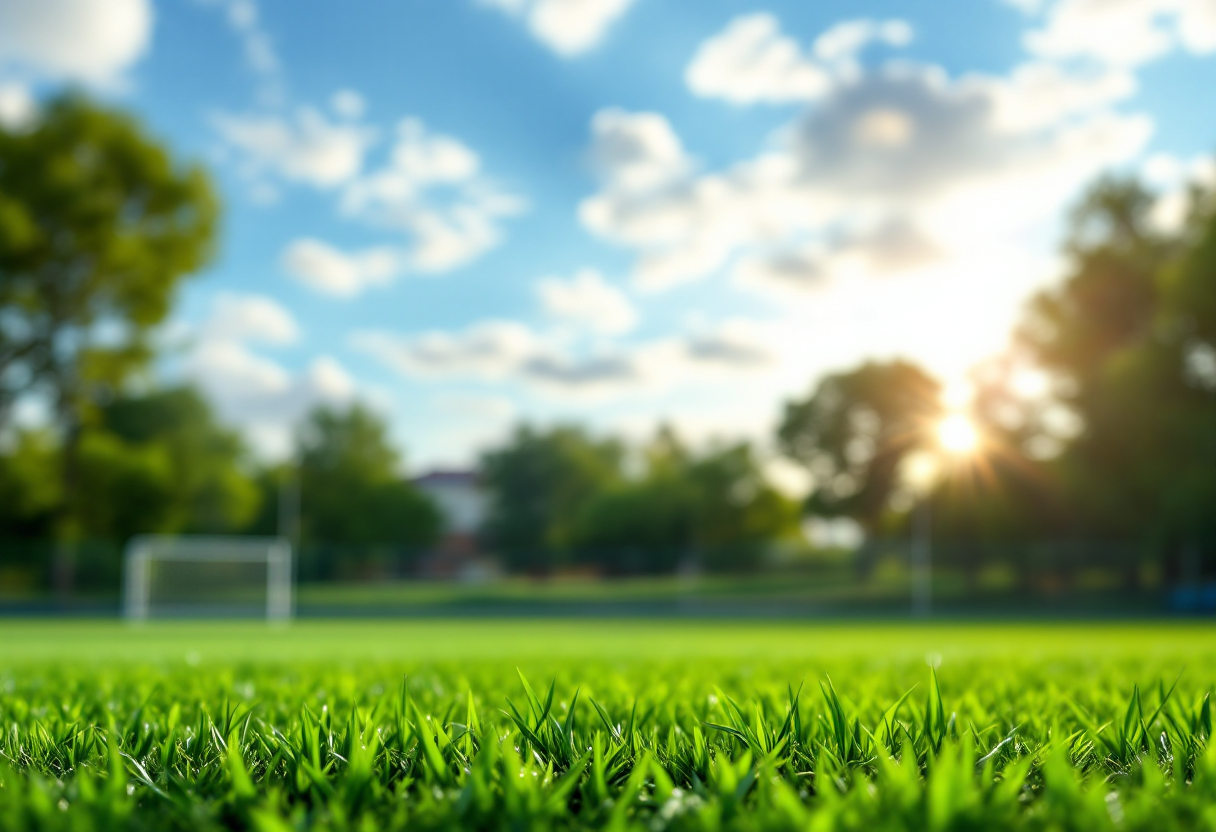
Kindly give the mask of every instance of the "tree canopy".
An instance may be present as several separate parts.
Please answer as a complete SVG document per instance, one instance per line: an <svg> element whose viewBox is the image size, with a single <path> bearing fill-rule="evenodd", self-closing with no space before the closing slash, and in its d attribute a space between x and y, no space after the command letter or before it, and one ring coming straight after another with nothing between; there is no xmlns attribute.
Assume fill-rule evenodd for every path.
<svg viewBox="0 0 1216 832"><path fill-rule="evenodd" d="M806 507L811 514L854 518L870 534L878 532L893 495L901 484L902 466L909 455L929 442L942 409L939 383L916 365L899 360L884 363L868 362L855 369L825 376L807 398L786 403L777 432L778 445L792 458L807 467L815 482Z"/></svg>
<svg viewBox="0 0 1216 832"><path fill-rule="evenodd" d="M143 367L153 354L148 339L151 328L165 319L181 279L205 266L215 247L217 199L202 168L179 162L132 118L70 95L48 102L32 129L0 129L0 426L16 397L32 390L48 393L60 422L79 420L86 406L121 388L133 371Z"/></svg>
<svg viewBox="0 0 1216 832"><path fill-rule="evenodd" d="M345 409L321 407L311 412L300 431L299 446L302 531L303 540L313 543L366 545L387 544L423 546L433 541L441 529L441 517L431 502L403 479L401 455L391 442L384 421L367 407L356 403Z"/></svg>

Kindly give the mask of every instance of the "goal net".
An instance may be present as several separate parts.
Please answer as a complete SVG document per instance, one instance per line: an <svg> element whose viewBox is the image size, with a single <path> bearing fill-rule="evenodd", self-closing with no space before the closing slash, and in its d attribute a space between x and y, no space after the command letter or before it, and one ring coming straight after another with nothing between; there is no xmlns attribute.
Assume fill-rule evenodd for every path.
<svg viewBox="0 0 1216 832"><path fill-rule="evenodd" d="M265 617L271 620L286 620L292 615L292 553L290 544L282 538L252 537L142 536L130 540L124 556L124 614L127 619L141 620L153 617Z"/></svg>

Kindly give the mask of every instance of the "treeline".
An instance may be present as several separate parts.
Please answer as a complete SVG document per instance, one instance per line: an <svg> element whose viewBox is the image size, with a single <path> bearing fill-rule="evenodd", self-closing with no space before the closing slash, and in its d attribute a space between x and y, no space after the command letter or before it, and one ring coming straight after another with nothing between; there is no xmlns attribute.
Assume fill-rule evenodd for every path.
<svg viewBox="0 0 1216 832"><path fill-rule="evenodd" d="M1107 180L1093 187L1071 217L1065 277L1031 301L1007 351L975 369L972 399L947 405L939 382L908 361L873 362L823 378L806 396L785 403L773 443L808 472L813 485L805 502L792 500L766 479L759 450L743 442L693 450L668 428L638 448L571 427L521 428L481 459L481 478L491 504L482 542L511 571L533 573L585 568L611 574L751 569L776 547L798 541L802 517L847 518L862 527L869 542L909 535L912 515L925 512L946 564L972 577L996 561L1026 572L1046 541L1123 571L1128 584L1138 582L1147 563L1174 580L1212 566L1216 535L1216 199L1196 189L1184 223L1166 230L1153 220L1154 196L1134 181ZM402 460L381 419L363 407L316 411L300 426L294 462L258 466L237 434L218 423L205 400L193 389L148 389L155 329L169 315L178 284L207 264L215 243L217 204L203 171L175 160L129 119L72 97L50 103L35 129L0 135L0 540L58 540L46 572L62 585L71 583L75 542L145 533L269 533L280 531L285 504L299 493L299 538L334 545L335 559L360 547L426 548L442 530L439 513L402 475ZM981 440L974 454L943 456L936 432L952 411L975 426ZM43 428L18 431L11 418L14 405L31 396L51 404ZM8 545L1 569L28 568Z"/></svg>
<svg viewBox="0 0 1216 832"><path fill-rule="evenodd" d="M767 482L754 449L745 442L693 452L668 428L661 429L652 442L635 450L616 440L596 440L576 428L562 427L543 432L522 426L504 446L486 453L480 469L491 507L484 532L487 544L512 570L544 574L557 567L591 569L610 574L670 573L677 570L741 571L754 567L775 545L800 539L800 505Z"/></svg>
<svg viewBox="0 0 1216 832"><path fill-rule="evenodd" d="M120 545L136 534L280 534L286 514L293 536L315 545L336 545L356 556L368 547L390 545L417 552L434 542L442 521L435 506L400 476L400 457L381 418L361 406L313 411L301 426L295 462L265 466L251 456L238 434L218 423L203 396L186 387L121 397L96 407L78 440L73 474L79 497L70 505L65 497L63 444L50 429L17 430L0 456L0 538L6 549L3 567L20 572L26 582L72 584L79 567L97 577L96 565L48 562L60 550L74 561L86 557L91 542L104 541ZM118 564L112 564L98 577L113 580ZM342 564L333 564L329 574L340 575ZM56 539L67 544L61 548L44 545Z"/></svg>
<svg viewBox="0 0 1216 832"><path fill-rule="evenodd" d="M1167 582L1199 580L1216 566L1216 200L1211 192L1192 190L1187 220L1178 228L1164 229L1154 219L1155 196L1135 181L1106 180L1097 184L1075 208L1065 249L1069 270L1061 282L1037 294L1028 305L1007 352L975 368L975 394L964 410L977 427L981 443L974 456L942 460L924 495L911 494L908 472L922 462L946 411L938 383L917 367L902 362L871 364L823 379L809 398L787 404L779 431L782 448L812 471L817 484L806 505L812 514L855 518L872 539L907 532L912 504L919 498L930 510L937 547L949 564L972 576L995 560L1023 573L1104 565L1122 570L1126 584L1137 584L1149 565Z"/></svg>

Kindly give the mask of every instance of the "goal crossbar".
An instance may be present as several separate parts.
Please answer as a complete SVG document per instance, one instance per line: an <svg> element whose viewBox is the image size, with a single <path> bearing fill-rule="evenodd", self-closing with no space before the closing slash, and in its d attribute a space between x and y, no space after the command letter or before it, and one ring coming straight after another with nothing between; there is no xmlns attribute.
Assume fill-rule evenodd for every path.
<svg viewBox="0 0 1216 832"><path fill-rule="evenodd" d="M292 551L290 543L284 538L264 537L207 536L203 537L144 535L133 538L127 545L124 556L124 581L123 608L125 617L134 620L148 619L151 611L151 565L155 562L266 563L266 617L271 620L285 620L292 616Z"/></svg>

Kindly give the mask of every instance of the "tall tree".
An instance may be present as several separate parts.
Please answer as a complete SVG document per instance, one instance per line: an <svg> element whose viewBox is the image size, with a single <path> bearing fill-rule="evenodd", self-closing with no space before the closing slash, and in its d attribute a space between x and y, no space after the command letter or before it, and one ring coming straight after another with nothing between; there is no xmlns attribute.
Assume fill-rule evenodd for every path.
<svg viewBox="0 0 1216 832"><path fill-rule="evenodd" d="M852 517L870 534L878 532L893 495L901 483L901 466L908 455L929 442L941 413L939 384L919 367L899 360L886 363L869 362L853 370L826 376L806 399L787 402L778 430L778 443L787 455L806 466L813 478L813 489L806 505L812 515Z"/></svg>
<svg viewBox="0 0 1216 832"><path fill-rule="evenodd" d="M127 454L142 449L154 450L162 458L171 475L165 490L169 505L164 531L211 534L238 531L249 522L258 508L260 497L252 476L252 465L239 435L218 423L209 405L196 390L186 387L121 397L99 407L98 428L88 431L107 434L120 442ZM107 495L90 490L90 500L108 499ZM158 531L163 529L137 528L133 531Z"/></svg>
<svg viewBox="0 0 1216 832"><path fill-rule="evenodd" d="M1060 284L1036 296L1019 331L1020 346L1056 378L1054 404L1072 414L1080 430L1054 463L1074 511L1074 533L1141 544L1167 553L1166 565L1175 571L1186 550L1216 547L1216 524L1211 507L1216 500L1216 326L1216 219L1211 196L1196 192L1190 219L1178 233L1163 233L1152 222L1153 196L1136 182L1108 180L1099 183L1077 208L1066 250L1070 258L1069 273Z"/></svg>
<svg viewBox="0 0 1216 832"><path fill-rule="evenodd" d="M484 530L489 543L511 568L544 574L568 557L575 540L576 519L584 504L593 496L620 479L622 475L623 447L617 442L595 440L577 428L561 427L542 432L522 425L503 447L492 450L482 458L482 481L490 496L490 509Z"/></svg>
<svg viewBox="0 0 1216 832"><path fill-rule="evenodd" d="M421 546L431 543L440 531L441 519L433 503L403 479L401 454L391 443L386 425L374 412L357 403L344 410L320 407L309 415L301 431L299 455L303 536L306 542L363 546L378 544Z"/></svg>
<svg viewBox="0 0 1216 832"><path fill-rule="evenodd" d="M151 355L149 331L166 317L181 278L200 269L212 254L217 214L217 201L202 169L176 161L129 116L92 105L76 95L49 101L32 129L0 129L0 428L16 399L26 393L42 393L49 400L62 441L63 502L58 524L60 536L70 537L77 509L80 433L97 401L121 388L133 372L145 366ZM70 549L63 548L57 573L62 584L70 584Z"/></svg>
<svg viewBox="0 0 1216 832"><path fill-rule="evenodd" d="M121 397L98 406L93 423L82 432L78 452L78 483L81 495L72 523L81 537L118 545L134 535L145 533L214 533L241 531L255 513L260 495L250 473L243 445L234 433L218 425L205 401L193 390L184 388ZM50 431L18 431L0 458L0 535L9 543L24 537L24 548L33 552L54 533L54 521L62 509L63 495L60 479L47 474L59 469L63 444Z"/></svg>
<svg viewBox="0 0 1216 832"><path fill-rule="evenodd" d="M643 453L644 469L599 491L586 501L576 519L575 543L579 560L613 571L667 573L686 563L720 571L742 571L754 566L772 544L798 534L799 507L779 492L766 479L751 448L745 443L716 447L696 454L683 446L672 430L665 427Z"/></svg>

